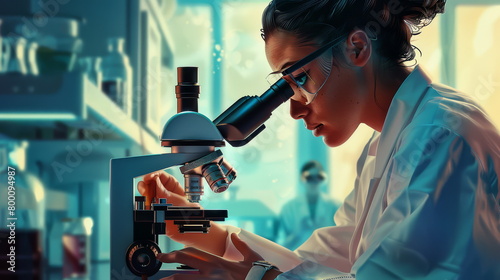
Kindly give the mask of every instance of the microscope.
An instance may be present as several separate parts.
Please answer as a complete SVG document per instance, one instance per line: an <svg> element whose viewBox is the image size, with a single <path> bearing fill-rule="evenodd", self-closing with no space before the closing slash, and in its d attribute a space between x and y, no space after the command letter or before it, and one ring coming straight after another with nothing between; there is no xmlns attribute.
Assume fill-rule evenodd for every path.
<svg viewBox="0 0 500 280"><path fill-rule="evenodd" d="M160 142L161 146L170 148L170 152L159 154L112 159L110 164L111 246L111 262L110 279L160 279L177 273L198 274L197 270L181 265L178 269L160 270L162 263L155 258L162 251L158 245L158 236L166 232L166 220L172 220L177 227L180 233L208 233L211 221L223 221L228 215L227 210L210 210L197 207L172 206L165 198L160 198L147 205L145 196L134 196L134 179L152 172L178 166L184 177L184 187L186 198L191 202L199 202L204 192L203 181L206 181L211 190L216 193L224 192L236 177L236 171L224 160L222 152L218 148L223 147L226 141L234 147L242 146L248 143L265 128L264 122L270 117L273 110L286 101L293 95L292 89L284 79L279 80L260 96L245 96L237 101L213 121L198 112L199 89L197 67L178 67L177 72L178 84L175 89L177 101L177 113L168 120L164 127Z"/></svg>

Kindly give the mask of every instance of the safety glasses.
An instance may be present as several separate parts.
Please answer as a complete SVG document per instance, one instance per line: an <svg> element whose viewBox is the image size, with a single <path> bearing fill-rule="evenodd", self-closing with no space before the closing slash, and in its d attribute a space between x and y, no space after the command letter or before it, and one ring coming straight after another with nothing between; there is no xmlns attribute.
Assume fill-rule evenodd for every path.
<svg viewBox="0 0 500 280"><path fill-rule="evenodd" d="M325 179L325 177L323 175L319 174L312 174L305 177L306 182L311 183L319 183L324 181Z"/></svg>
<svg viewBox="0 0 500 280"><path fill-rule="evenodd" d="M313 52L284 70L276 71L269 74L266 79L271 85L281 78L283 78L297 86L298 91L294 90L295 94L293 99L298 100L304 99L306 105L310 104L327 81L330 75L333 62L333 56L332 52L326 52L337 44L344 40L341 38L337 38L324 46Z"/></svg>

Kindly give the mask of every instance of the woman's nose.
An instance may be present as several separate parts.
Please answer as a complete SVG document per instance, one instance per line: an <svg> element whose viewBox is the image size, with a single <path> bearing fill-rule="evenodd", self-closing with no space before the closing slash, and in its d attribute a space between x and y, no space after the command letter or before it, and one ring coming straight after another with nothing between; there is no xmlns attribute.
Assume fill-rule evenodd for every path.
<svg viewBox="0 0 500 280"><path fill-rule="evenodd" d="M292 118L297 120L300 119L304 118L308 113L308 109L307 106L296 100L292 99L290 99L290 114Z"/></svg>

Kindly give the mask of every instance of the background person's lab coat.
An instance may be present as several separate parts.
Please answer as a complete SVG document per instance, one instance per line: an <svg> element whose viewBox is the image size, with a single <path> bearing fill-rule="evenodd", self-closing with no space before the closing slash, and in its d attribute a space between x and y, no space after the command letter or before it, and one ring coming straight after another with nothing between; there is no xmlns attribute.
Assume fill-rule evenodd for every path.
<svg viewBox="0 0 500 280"><path fill-rule="evenodd" d="M284 272L276 279L323 279L338 276L340 271L355 274L358 279L500 279L500 202L498 174L500 174L500 136L481 109L465 96L450 88L430 83L420 68L416 67L399 88L392 102L381 133L375 133L363 152L358 162L358 174L354 188L335 215L336 226L319 229L300 247L293 253L264 239L234 227L228 227L228 232L239 232L239 236L268 261L275 263ZM225 257L235 259L242 259L228 238Z"/></svg>
<svg viewBox="0 0 500 280"><path fill-rule="evenodd" d="M312 217L307 197L305 194L299 196L287 202L282 208L279 217L279 237L283 246L291 250L294 250L306 241L316 229L323 227L335 225L333 217L340 205L328 197L324 194L320 193L314 207L315 207L315 212L314 217Z"/></svg>

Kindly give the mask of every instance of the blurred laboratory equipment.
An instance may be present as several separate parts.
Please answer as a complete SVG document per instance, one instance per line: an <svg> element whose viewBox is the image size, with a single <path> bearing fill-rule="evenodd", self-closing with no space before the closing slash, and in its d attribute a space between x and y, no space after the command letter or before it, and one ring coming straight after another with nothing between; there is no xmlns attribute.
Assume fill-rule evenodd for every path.
<svg viewBox="0 0 500 280"><path fill-rule="evenodd" d="M3 39L1 57L2 73L16 73L37 75L38 73L43 74L51 74L72 71L74 67L78 53L81 51L83 45L82 41L78 36L79 23L77 19L53 17L47 18L45 24L34 26L26 21L25 17L21 16L1 16L0 35Z"/></svg>
<svg viewBox="0 0 500 280"><path fill-rule="evenodd" d="M43 242L45 234L45 195L43 186L37 177L27 172L25 167L26 163L26 156L27 142L18 142L4 139L0 139L0 190L1 194L0 209L0 219L10 226L2 226L0 230L0 279L38 280L42 278L43 272L42 265L44 261L44 250ZM15 263L15 274L8 270Z"/></svg>
<svg viewBox="0 0 500 280"><path fill-rule="evenodd" d="M22 37L9 37L4 38L5 45L4 46L6 49L5 53L10 55L5 57L6 61L6 67L4 73L17 73L22 75L26 75L28 73L26 65L26 52L27 40Z"/></svg>
<svg viewBox="0 0 500 280"><path fill-rule="evenodd" d="M37 61L37 54L38 48L39 46L37 42L31 41L33 42L29 42L27 47L26 56L27 62L26 60L27 70L28 74L35 76L38 76L39 72Z"/></svg>
<svg viewBox="0 0 500 280"><path fill-rule="evenodd" d="M22 75L27 74L27 71L25 58L28 40L25 37L19 34L24 29L25 25L21 17L7 16L6 17L2 16L0 19L0 40L1 44L0 55L0 73L18 73Z"/></svg>
<svg viewBox="0 0 500 280"><path fill-rule="evenodd" d="M68 72L74 70L78 55L81 51L83 46L82 40L78 37L79 27L79 23L77 19L67 18L52 17L47 19L47 23L43 26L38 27L33 40L37 42L39 46L37 50L37 62L41 74L51 74L55 73Z"/></svg>
<svg viewBox="0 0 500 280"><path fill-rule="evenodd" d="M63 234L62 238L63 250L63 280L79 280L90 279L91 254L90 251L90 238L92 233L93 221L91 217L82 217L80 218L68 218L63 220Z"/></svg>
<svg viewBox="0 0 500 280"><path fill-rule="evenodd" d="M62 267L63 257L63 249L61 239L62 241L63 229L63 223L61 218L57 219L58 218L52 218L51 216L50 210L47 210L47 218L48 230L47 237L48 241L47 242L48 246L47 251L47 262L48 266L60 268Z"/></svg>
<svg viewBox="0 0 500 280"><path fill-rule="evenodd" d="M5 42L1 33L0 31L0 73L3 73L6 66L4 65L4 61L6 61L6 56L9 55L9 54L5 52L10 50L3 46L7 42ZM0 20L0 30L1 32L2 21L1 17Z"/></svg>
<svg viewBox="0 0 500 280"><path fill-rule="evenodd" d="M89 56L85 57L82 57L78 59L78 64L80 71L86 74L90 81L94 84L99 88L101 88L102 80L102 75L101 66L102 58L100 57L94 57Z"/></svg>
<svg viewBox="0 0 500 280"><path fill-rule="evenodd" d="M132 75L132 69L130 65L128 56L124 52L124 38L110 38L108 41L108 54L102 58L102 62L101 66L102 70L102 90L120 107L129 115L131 114Z"/></svg>

